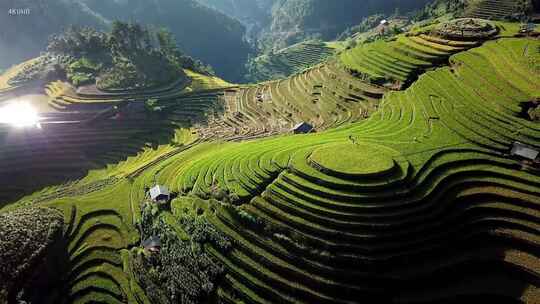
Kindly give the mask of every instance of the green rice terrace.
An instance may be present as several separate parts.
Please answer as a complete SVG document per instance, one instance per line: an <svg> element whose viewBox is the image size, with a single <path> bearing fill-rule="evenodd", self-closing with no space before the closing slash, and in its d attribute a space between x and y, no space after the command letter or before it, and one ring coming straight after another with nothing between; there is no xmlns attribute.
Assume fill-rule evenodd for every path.
<svg viewBox="0 0 540 304"><path fill-rule="evenodd" d="M488 19L489 20L499 20L511 17L517 13L525 7L529 1L525 0L474 0L469 6L466 13L468 17Z"/></svg>
<svg viewBox="0 0 540 304"><path fill-rule="evenodd" d="M447 23L435 24L386 39L360 45L331 57L307 60L309 67L294 65L290 77L247 85L230 84L214 76L185 67L174 81L147 90L103 91L95 86L76 86L65 78L49 77L43 81L15 87L6 84L17 71L16 67L0 78L0 106L8 106L26 101L40 111L38 127L22 128L0 123L0 226L0 258L10 260L10 268L0 270L0 303L141 303L464 303L475 300L505 303L540 303L540 168L538 156L529 156L540 149L540 124L533 117L540 100L540 39L517 36L520 24L472 19L458 19ZM307 131L298 127L302 122L310 127Z"/></svg>
<svg viewBox="0 0 540 304"><path fill-rule="evenodd" d="M314 41L305 41L274 52L256 57L249 65L248 70L248 79L253 82L258 82L281 78L285 78L291 75L302 71L323 61L335 53L335 47L329 43Z"/></svg>

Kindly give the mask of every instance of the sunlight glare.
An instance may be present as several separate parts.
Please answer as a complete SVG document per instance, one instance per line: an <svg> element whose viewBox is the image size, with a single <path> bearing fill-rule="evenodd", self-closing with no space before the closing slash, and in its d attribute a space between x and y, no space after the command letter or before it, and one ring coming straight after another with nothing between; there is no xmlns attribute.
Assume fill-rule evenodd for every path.
<svg viewBox="0 0 540 304"><path fill-rule="evenodd" d="M31 105L26 102L13 102L1 107L0 108L0 123L8 124L12 125L16 127L25 127L38 126L40 118L37 112Z"/></svg>

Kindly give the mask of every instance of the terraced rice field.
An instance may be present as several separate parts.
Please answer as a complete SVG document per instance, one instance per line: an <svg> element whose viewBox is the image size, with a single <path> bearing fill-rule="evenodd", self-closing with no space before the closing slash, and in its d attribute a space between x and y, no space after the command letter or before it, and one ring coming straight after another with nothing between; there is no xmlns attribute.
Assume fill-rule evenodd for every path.
<svg viewBox="0 0 540 304"><path fill-rule="evenodd" d="M0 201L8 200L37 189L43 186L65 181L68 179L84 177L91 170L105 167L109 164L116 163L147 149L155 149L163 145L172 145L171 150L182 151L184 145L194 141L191 128L197 123L206 121L207 112L217 112L222 93L218 90L190 92L170 90L146 96L115 97L108 99L100 99L95 96L79 96L71 88L60 82L52 82L46 88L49 95L49 106L54 108L57 112L44 113L40 129L25 130L1 126L0 131L0 139L2 143L0 147L0 180L7 185L0 195ZM150 98L155 98L163 110L159 113L149 114L145 111L144 101ZM28 178L30 172L34 172L32 178Z"/></svg>
<svg viewBox="0 0 540 304"><path fill-rule="evenodd" d="M334 48L322 42L312 41L306 41L283 49L271 54L260 56L256 58L251 66L250 75L250 81L254 82L258 82L288 77L293 74L301 72L306 69L322 62L326 59L334 54Z"/></svg>
<svg viewBox="0 0 540 304"><path fill-rule="evenodd" d="M225 255L216 250L208 249L227 266L228 272L218 294L231 303L238 301L262 303L356 303L360 301L373 301L410 303L481 297L504 300L517 299L531 304L539 297L540 261L536 253L539 247L538 204L540 200L540 173L528 170L508 154L512 141L517 140L539 148L540 128L536 123L518 118L519 102L536 97L540 90L538 73L540 54L536 50L540 45L537 40L503 39L487 43L482 47L450 57L452 66L427 72L406 91L388 94L377 113L364 122L314 135L303 135L223 146L171 170L178 173L165 180L173 189L194 194L208 193L215 183L234 191L245 202L240 208L232 208L211 202L187 198L172 209L181 212L185 208L203 208L211 222L236 242L232 253ZM342 160L354 162L349 167L332 158L342 150L363 153ZM371 158L376 164L361 164ZM507 73L510 62L514 73Z"/></svg>
<svg viewBox="0 0 540 304"><path fill-rule="evenodd" d="M224 114L210 120L208 128L199 129L202 138L224 138L232 140L237 140L285 133L289 133L293 126L300 122L310 122L318 131L358 121L365 118L373 111L386 90L380 87L367 84L352 76L334 62L329 62L317 66L283 80L273 81L255 85L227 90L224 95Z"/></svg>
<svg viewBox="0 0 540 304"><path fill-rule="evenodd" d="M478 18L492 20L502 20L514 13L516 4L516 0L481 0L476 2L470 6L467 13L467 17Z"/></svg>
<svg viewBox="0 0 540 304"><path fill-rule="evenodd" d="M483 41L475 40L450 40L425 31L414 34L398 36L395 41L380 41L364 44L340 54L339 58L329 60L284 79L226 90L224 97L224 108L225 114L209 119L208 127L199 130L201 138L225 138L231 140L238 140L285 133L291 130L293 126L301 122L308 122L319 131L352 123L367 118L378 107L380 99L388 89L399 90L405 88L426 70L445 63L451 55L481 45Z"/></svg>
<svg viewBox="0 0 540 304"><path fill-rule="evenodd" d="M443 63L451 55L477 46L482 42L478 41L455 41L442 38L425 33L414 36L399 35L395 41L388 42L386 41L380 41L358 46L351 51L342 53L340 58L345 67L359 74L364 79L376 83L385 84L393 88L400 88L411 83L421 71L434 65Z"/></svg>
<svg viewBox="0 0 540 304"><path fill-rule="evenodd" d="M163 109L158 120L128 112L137 102L113 101L103 106L80 98L66 101L60 114L74 118L69 110L93 106L102 108L80 113L82 121L96 122L80 128L45 127L41 134L14 134L2 128L2 177L15 168L47 171L52 176L66 174L51 168L61 163L70 170L80 169L83 161L96 165L82 179L42 190L5 207L2 211L33 203L64 211L70 270L66 277L66 303L150 303L130 269L127 249L140 244L135 225L140 219L144 188L158 183L166 185L179 196L172 204L168 217L201 216L233 241L233 250L226 254L209 243L204 248L223 264L227 272L217 288L216 299L223 303L415 303L481 300L534 303L540 296L539 222L540 172L508 154L514 140L540 149L540 125L521 117L521 103L540 97L540 48L540 40L501 38L478 46L436 40L432 37L402 37L391 43L379 42L352 50L341 57L282 80L252 86L187 92L168 92L152 96ZM443 58L450 65L425 72L404 91L392 91L354 78L344 67L356 64L367 72L405 82L412 73L422 72ZM319 132L313 134L259 138L282 134L299 121L310 121ZM234 205L206 199L218 185L239 197ZM29 147L39 147L53 142L54 149L45 158ZM76 159L82 149L99 158ZM105 111L118 104L122 118ZM53 84L50 95L68 97ZM25 153L40 161L23 161ZM25 175L28 185L36 177ZM94 143L95 150L90 151L87 144Z"/></svg>
<svg viewBox="0 0 540 304"><path fill-rule="evenodd" d="M25 66L28 66L32 64L39 59L37 58L12 67L10 68L1 75L0 76L0 102L3 98L3 96L16 89L17 88L12 86L8 83L11 78L12 78L17 75L20 71L24 69Z"/></svg>

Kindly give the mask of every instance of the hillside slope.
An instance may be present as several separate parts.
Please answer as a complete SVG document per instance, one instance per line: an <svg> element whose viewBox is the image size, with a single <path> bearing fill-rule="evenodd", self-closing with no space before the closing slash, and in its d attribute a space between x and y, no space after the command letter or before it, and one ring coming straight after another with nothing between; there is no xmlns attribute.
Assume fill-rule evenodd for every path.
<svg viewBox="0 0 540 304"><path fill-rule="evenodd" d="M423 7L429 0L418 1L414 0L386 0L382 1L370 0L366 1L346 0L335 1L317 0L280 0L275 2L272 11L272 22L261 38L263 49L280 49L308 38L319 38L325 40L331 40L346 29L356 24L364 17L375 14L391 14L397 11L406 12Z"/></svg>
<svg viewBox="0 0 540 304"><path fill-rule="evenodd" d="M270 23L270 14L271 8L275 0L200 0L196 0L205 5L206 5L237 19L246 27L247 31L246 36L252 42L257 39L260 31Z"/></svg>
<svg viewBox="0 0 540 304"><path fill-rule="evenodd" d="M241 75L241 68L247 57L250 48L244 40L245 29L240 22L217 11L202 5L193 0L183 0L179 1L167 0L144 1L140 0L119 1L89 0L55 0L51 1L33 0L9 0L0 2L0 10L7 13L10 8L30 8L30 16L9 16L0 20L0 26L3 30L0 40L0 67L5 67L36 56L45 48L48 36L54 33L58 33L71 24L91 26L100 29L107 29L113 20L136 21L146 25L161 26L169 28L174 34L184 52L213 66L218 74L230 80L237 80ZM222 60L222 54L227 54L228 61Z"/></svg>
<svg viewBox="0 0 540 304"><path fill-rule="evenodd" d="M76 24L94 27L100 29L106 26L107 21L95 14L81 3L74 1L69 1L53 0L49 1L35 0L6 0L0 2L0 11L4 14L0 20L0 28L2 28L2 33L0 36L0 67L6 68L39 55L39 52L45 49L48 35L60 32L66 27L71 24ZM12 16L8 15L9 9L29 9L29 15Z"/></svg>
<svg viewBox="0 0 540 304"><path fill-rule="evenodd" d="M510 303L535 303L540 296L539 222L540 180L539 164L510 154L514 141L540 150L540 125L522 113L526 105L537 105L540 94L540 40L514 37L520 24L487 23L457 20L452 23L430 26L396 37L395 41L378 41L347 50L338 57L284 79L243 86L232 86L212 77L185 72L193 79L188 88L170 87L154 92L105 96L76 93L60 81L47 84L48 102L62 119L88 114L91 118L68 128L44 122L41 130L18 130L1 125L1 176L14 194L34 185L39 172L46 171L51 180L73 167L83 171L77 180L44 188L15 202L6 198L0 213L35 204L62 210L65 219L64 236L68 243L69 269L65 285L56 293L66 296L50 303L172 303L163 294L182 295L191 301L194 295L210 303L448 303L482 300ZM144 191L157 184L169 187L173 200L161 207L149 201ZM140 241L153 234L164 240L158 257L143 249ZM291 135L291 127L300 122L311 122L317 133ZM460 35L454 36L455 26L480 26L485 32L457 28ZM213 280L216 266L224 269L222 280ZM13 170L33 172L14 177ZM136 100L154 99L147 107Z"/></svg>
<svg viewBox="0 0 540 304"><path fill-rule="evenodd" d="M173 204L173 211L179 215L184 208L203 209L208 220L234 240L236 245L230 255L211 250L229 269L225 282L218 293L232 302L239 300L261 303L355 303L359 301L375 301L409 303L485 297L502 300L514 299L532 303L539 297L540 262L535 254L539 247L538 206L540 199L540 173L528 164L507 154L514 140L539 148L540 128L538 124L519 117L520 103L539 95L538 79L539 41L523 39L502 39L451 57L452 66L426 73L406 91L385 95L378 112L365 122L318 134L271 139L220 147L178 167L163 167L160 181L181 192L203 197L217 184L247 198L242 206L236 208L186 197ZM506 73L509 62L514 73Z"/></svg>
<svg viewBox="0 0 540 304"><path fill-rule="evenodd" d="M200 4L194 0L155 0L151 1L141 0L116 1L100 0L80 0L85 2L88 6L108 19L118 19L126 21L134 20L144 24L167 27L173 32L180 47L185 53L213 66L218 75L230 81L237 81L242 73L241 67L247 58L250 46L244 41L245 28L240 22L224 14ZM227 60L222 60L225 53Z"/></svg>

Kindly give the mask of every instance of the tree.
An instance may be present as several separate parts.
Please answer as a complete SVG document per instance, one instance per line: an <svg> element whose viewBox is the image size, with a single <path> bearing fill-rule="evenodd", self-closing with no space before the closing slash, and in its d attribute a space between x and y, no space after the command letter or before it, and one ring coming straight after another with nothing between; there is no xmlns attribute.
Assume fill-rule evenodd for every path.
<svg viewBox="0 0 540 304"><path fill-rule="evenodd" d="M145 103L145 108L150 112L158 112L162 110L162 107L158 106L158 100L154 98L149 98Z"/></svg>
<svg viewBox="0 0 540 304"><path fill-rule="evenodd" d="M160 50L165 54L168 56L180 56L182 55L177 45L176 39L175 39L173 34L168 29L164 28L160 28L157 32L156 34L159 45Z"/></svg>
<svg viewBox="0 0 540 304"><path fill-rule="evenodd" d="M149 51L152 47L150 34L148 30L144 28L139 24L135 23L128 23L117 21L113 21L110 37L110 45L115 48L117 52L119 52L123 55L144 51Z"/></svg>
<svg viewBox="0 0 540 304"><path fill-rule="evenodd" d="M54 54L68 55L78 57L90 54L101 54L109 50L107 34L88 27L82 27L70 26L65 32L59 35L52 35L49 39L47 50Z"/></svg>

